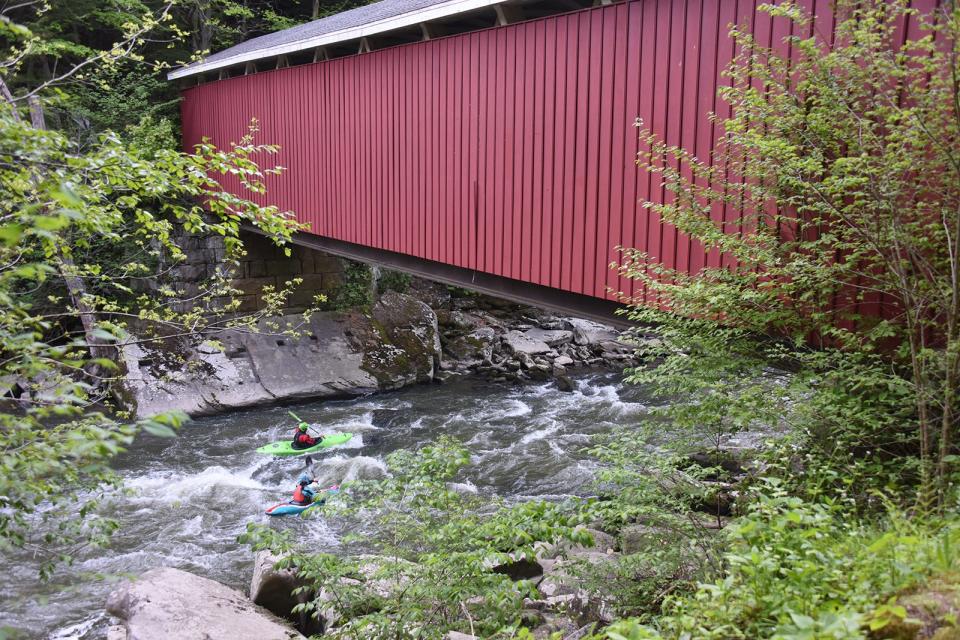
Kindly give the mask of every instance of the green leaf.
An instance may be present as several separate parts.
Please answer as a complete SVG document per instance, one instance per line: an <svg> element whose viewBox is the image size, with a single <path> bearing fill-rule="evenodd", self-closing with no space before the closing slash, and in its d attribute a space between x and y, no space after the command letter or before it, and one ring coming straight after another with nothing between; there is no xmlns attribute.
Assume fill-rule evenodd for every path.
<svg viewBox="0 0 960 640"><path fill-rule="evenodd" d="M108 342L114 342L118 340L117 336L110 332L104 329L99 327L95 327L91 332L91 336L96 339Z"/></svg>
<svg viewBox="0 0 960 640"><path fill-rule="evenodd" d="M8 224L0 226L0 242L7 246L12 246L18 243L23 234L23 226L19 224Z"/></svg>
<svg viewBox="0 0 960 640"><path fill-rule="evenodd" d="M167 438L171 438L176 436L175 430L169 426L155 421L150 420L143 423L142 426L143 430L152 435Z"/></svg>

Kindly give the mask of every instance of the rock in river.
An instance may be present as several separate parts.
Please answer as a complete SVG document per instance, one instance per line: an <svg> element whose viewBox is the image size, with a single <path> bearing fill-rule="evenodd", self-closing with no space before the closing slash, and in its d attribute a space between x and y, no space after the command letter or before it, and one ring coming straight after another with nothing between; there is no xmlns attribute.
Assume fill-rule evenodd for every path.
<svg viewBox="0 0 960 640"><path fill-rule="evenodd" d="M575 344L580 345L585 345L615 340L618 338L618 333L611 327L588 320L575 318L566 318L565 323L571 332L572 331Z"/></svg>
<svg viewBox="0 0 960 640"><path fill-rule="evenodd" d="M134 581L126 583L110 595L106 610L123 621L127 640L165 640L171 638L182 640L282 640L303 639L301 635L265 610L252 604L243 594L220 583L173 568L159 568L148 571Z"/></svg>
<svg viewBox="0 0 960 640"><path fill-rule="evenodd" d="M308 589L294 595L294 590L306 586L306 582L298 578L296 570L292 568L276 569L275 564L281 559L267 550L257 552L255 558L253 575L250 588L250 598L255 604L265 608L274 614L294 622L299 630L307 634L318 634L323 632L321 623L307 612L294 613L293 609L299 604L307 602L312 598L313 592Z"/></svg>
<svg viewBox="0 0 960 640"><path fill-rule="evenodd" d="M306 322L301 316L286 316L278 320L279 326L296 329L296 335L287 335L263 324L260 334L232 329L216 335L219 345L212 345L201 336L173 336L144 344L133 343L123 348L127 370L123 393L124 402L141 417L176 409L192 415L204 415L238 407L253 406L285 399L337 397L363 394L431 380L437 370L441 355L436 314L424 303L405 295L390 291L375 304L371 314L326 312L313 314Z"/></svg>
<svg viewBox="0 0 960 640"><path fill-rule="evenodd" d="M508 351L514 354L523 354L527 355L542 354L549 352L551 349L547 343L534 337L529 337L526 333L512 329L503 336L503 342Z"/></svg>

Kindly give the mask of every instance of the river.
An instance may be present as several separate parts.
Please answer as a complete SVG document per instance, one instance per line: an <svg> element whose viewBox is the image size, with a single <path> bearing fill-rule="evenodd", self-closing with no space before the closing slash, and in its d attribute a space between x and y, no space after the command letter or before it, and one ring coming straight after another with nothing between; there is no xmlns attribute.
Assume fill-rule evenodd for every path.
<svg viewBox="0 0 960 640"><path fill-rule="evenodd" d="M610 431L614 426L636 424L645 410L642 389L622 385L619 374L586 374L575 378L575 391L562 393L551 383L516 387L472 378L445 385L424 385L356 399L270 407L193 420L173 440L141 435L133 449L116 462L130 494L113 496L101 509L119 519L121 526L109 549L77 550L75 565L58 570L50 583L37 582L37 562L24 550L4 557L4 578L0 583L0 624L22 630L30 638L76 639L101 637L109 619L102 609L107 595L122 574L136 574L157 566L174 566L247 590L251 575L253 554L235 540L250 521L267 522L263 509L288 497L304 460L268 458L253 452L258 445L288 437L293 425L288 408L326 431L351 431L358 435L348 444L315 456L314 473L327 485L383 473L385 456L395 450L425 446L443 433L459 439L470 449L472 463L457 480L479 491L517 499L532 497L560 497L589 491L594 464L583 451L593 435ZM338 532L321 518L272 518L273 526L297 528L302 537L327 550L341 550Z"/></svg>

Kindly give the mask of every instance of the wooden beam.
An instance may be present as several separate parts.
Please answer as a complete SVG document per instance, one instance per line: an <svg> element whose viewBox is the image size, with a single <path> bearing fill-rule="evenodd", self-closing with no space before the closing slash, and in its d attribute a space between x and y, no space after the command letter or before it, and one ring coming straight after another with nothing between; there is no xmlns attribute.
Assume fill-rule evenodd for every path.
<svg viewBox="0 0 960 640"><path fill-rule="evenodd" d="M422 40L427 41L431 39L432 35L430 26L426 23L421 22L419 25L422 35Z"/></svg>
<svg viewBox="0 0 960 640"><path fill-rule="evenodd" d="M368 39L365 36L360 39L358 50L358 54L367 53L371 51Z"/></svg>
<svg viewBox="0 0 960 640"><path fill-rule="evenodd" d="M326 47L317 47L314 52L313 62L316 62L329 60L329 56Z"/></svg>
<svg viewBox="0 0 960 640"><path fill-rule="evenodd" d="M497 17L497 26L503 26L522 21L523 19L523 12L517 5L497 4L493 6Z"/></svg>
<svg viewBox="0 0 960 640"><path fill-rule="evenodd" d="M246 63L244 71L244 75L251 75L257 73L256 63L251 61Z"/></svg>
<svg viewBox="0 0 960 640"><path fill-rule="evenodd" d="M287 68L289 65L288 60L286 55L281 55L277 57L276 67L274 68L278 69Z"/></svg>

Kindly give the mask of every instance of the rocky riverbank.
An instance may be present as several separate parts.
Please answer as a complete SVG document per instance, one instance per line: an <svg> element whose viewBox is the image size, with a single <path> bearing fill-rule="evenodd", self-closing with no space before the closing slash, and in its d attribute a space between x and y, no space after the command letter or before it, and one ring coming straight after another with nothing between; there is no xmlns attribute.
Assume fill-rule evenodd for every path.
<svg viewBox="0 0 960 640"><path fill-rule="evenodd" d="M123 396L129 407L140 416L175 409L197 416L285 400L346 397L399 388L410 384L448 381L459 376L480 375L498 381L544 380L555 376L562 388L571 388L566 374L570 368L595 367L621 368L635 363L634 347L615 328L582 319L571 318L415 279L405 291L384 290L368 309L285 316L275 320L276 327L263 323L259 332L228 330L213 337L200 335L172 336L158 342L130 344L123 353L128 367ZM292 330L292 335L275 327Z"/></svg>

